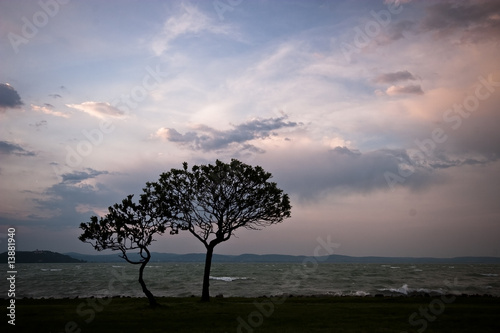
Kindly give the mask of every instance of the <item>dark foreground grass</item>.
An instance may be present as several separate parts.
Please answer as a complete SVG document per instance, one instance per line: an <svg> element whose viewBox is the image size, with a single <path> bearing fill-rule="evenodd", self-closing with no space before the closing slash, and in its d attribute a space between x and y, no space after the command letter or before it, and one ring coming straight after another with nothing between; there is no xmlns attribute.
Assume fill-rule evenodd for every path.
<svg viewBox="0 0 500 333"><path fill-rule="evenodd" d="M24 299L16 301L16 326L7 325L7 332L34 332L73 333L90 332L94 333L143 332L346 332L450 332L500 332L500 298L483 297L432 298L428 297L290 297L286 298L212 298L211 303L201 303L198 298L158 298L162 306L154 309L149 308L145 298L81 299ZM4 316L5 325L9 318Z"/></svg>

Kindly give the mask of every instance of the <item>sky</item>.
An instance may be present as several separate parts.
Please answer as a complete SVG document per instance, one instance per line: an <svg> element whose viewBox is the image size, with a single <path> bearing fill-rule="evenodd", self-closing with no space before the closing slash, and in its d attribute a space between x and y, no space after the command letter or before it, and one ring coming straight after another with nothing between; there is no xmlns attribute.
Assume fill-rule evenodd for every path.
<svg viewBox="0 0 500 333"><path fill-rule="evenodd" d="M178 1L88 1L66 0L16 1L0 0L0 246L7 250L7 229L15 227L17 251L43 250L97 254L90 244L79 242L79 224L106 213L108 207L132 194L139 195L147 181L156 181L161 173L187 162L190 166L235 158L252 165L261 165L291 198L292 217L260 231L239 229L232 238L215 249L216 254L267 253L311 256L321 242L336 243L335 253L356 256L411 256L415 257L500 256L500 61L500 2L494 1L293 1L240 0ZM150 250L177 253L204 252L204 246L189 233L159 236Z"/></svg>

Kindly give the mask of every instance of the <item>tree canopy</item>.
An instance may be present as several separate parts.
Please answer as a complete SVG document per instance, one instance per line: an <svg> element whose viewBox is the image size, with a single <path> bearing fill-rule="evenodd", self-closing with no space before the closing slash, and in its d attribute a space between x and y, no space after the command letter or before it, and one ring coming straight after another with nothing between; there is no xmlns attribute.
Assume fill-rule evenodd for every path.
<svg viewBox="0 0 500 333"><path fill-rule="evenodd" d="M145 295L147 296L151 306L156 306L157 304L153 295L147 288L143 278L143 273L144 269L151 257L148 247L154 241L153 236L156 234L162 234L166 231L167 227L165 215L159 215L156 210L147 194L142 194L138 204L132 201L133 195L129 195L121 204L116 204L108 208L109 213L103 217L92 216L89 223L81 223L80 228L84 231L78 238L83 242L89 243L98 251L108 249L121 251L121 257L131 264L140 264L139 275L139 282ZM139 254L139 259L131 259L128 255L129 250Z"/></svg>
<svg viewBox="0 0 500 333"><path fill-rule="evenodd" d="M272 175L259 166L252 167L233 158L230 163L224 163L218 160L213 164L194 166L189 171L187 163L183 163L183 169L172 169L168 172L161 174L158 182L148 183L144 190L153 201L157 211L169 215L171 233L177 233L181 230L187 230L203 243L207 250L203 283L202 300L209 301L209 278L212 256L215 246L222 242L229 240L237 228L258 229L280 222L291 216L291 207L288 195L278 188L276 183L269 181Z"/></svg>

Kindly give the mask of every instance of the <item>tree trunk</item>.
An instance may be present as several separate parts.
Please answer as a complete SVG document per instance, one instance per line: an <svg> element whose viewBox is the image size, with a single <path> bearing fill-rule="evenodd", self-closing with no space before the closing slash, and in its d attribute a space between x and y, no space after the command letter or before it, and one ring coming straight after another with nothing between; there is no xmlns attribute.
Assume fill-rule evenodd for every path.
<svg viewBox="0 0 500 333"><path fill-rule="evenodd" d="M209 245L208 247L207 245L207 250L205 264L203 281L202 294L201 301L204 302L209 302L210 298L209 289L209 282L211 266L212 261L213 251L215 246Z"/></svg>
<svg viewBox="0 0 500 333"><path fill-rule="evenodd" d="M150 257L149 252L148 255L147 259L143 262L141 264L139 272L139 282L145 295L146 295L149 301L150 307L154 307L158 306L158 304L152 293L148 290L145 283L143 279L143 272L145 267L149 261Z"/></svg>

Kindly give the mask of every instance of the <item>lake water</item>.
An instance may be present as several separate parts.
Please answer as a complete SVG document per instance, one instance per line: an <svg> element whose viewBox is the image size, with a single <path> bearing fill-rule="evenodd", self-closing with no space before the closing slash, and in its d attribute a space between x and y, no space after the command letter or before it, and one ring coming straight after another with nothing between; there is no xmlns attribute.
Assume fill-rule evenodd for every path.
<svg viewBox="0 0 500 333"><path fill-rule="evenodd" d="M444 294L487 294L500 297L500 265L480 264L445 265L441 264L333 264L310 262L305 264L289 263L214 263L212 267L210 290L212 296L222 293L225 297L234 296L256 297L287 294L300 295L350 295L361 296L381 294L385 295ZM124 296L144 296L138 282L138 266L124 262L120 263L44 264L16 264L16 297L46 298ZM201 294L204 263L151 263L146 267L144 278L148 287L155 296L172 296L181 297ZM6 280L2 280L2 288L6 291ZM5 273L8 268L3 264Z"/></svg>

